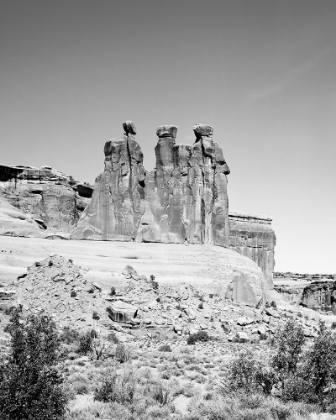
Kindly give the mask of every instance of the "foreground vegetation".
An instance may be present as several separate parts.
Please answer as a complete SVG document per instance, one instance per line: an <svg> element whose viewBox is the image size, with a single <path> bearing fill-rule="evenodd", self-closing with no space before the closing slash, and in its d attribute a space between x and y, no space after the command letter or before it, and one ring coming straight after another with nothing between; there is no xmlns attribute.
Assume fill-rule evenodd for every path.
<svg viewBox="0 0 336 420"><path fill-rule="evenodd" d="M205 419L214 420L250 420L257 419L272 420L319 419L322 414L324 419L333 418L336 411L336 352L335 335L321 323L318 336L308 343L305 338L301 325L292 320L288 321L262 349L262 354L254 352L243 344L237 344L240 351L232 358L201 355L195 349L207 349L212 343L205 333L194 335L186 341L177 353L164 343L154 350L147 347L141 348L121 343L113 332L103 338L94 329L81 333L65 327L60 334L50 317L30 315L26 320L18 308L12 311L10 322L6 329L12 338L9 352L1 362L0 373L0 418L6 420L36 419L65 420L87 420L96 418L126 420L168 419L191 420Z"/></svg>

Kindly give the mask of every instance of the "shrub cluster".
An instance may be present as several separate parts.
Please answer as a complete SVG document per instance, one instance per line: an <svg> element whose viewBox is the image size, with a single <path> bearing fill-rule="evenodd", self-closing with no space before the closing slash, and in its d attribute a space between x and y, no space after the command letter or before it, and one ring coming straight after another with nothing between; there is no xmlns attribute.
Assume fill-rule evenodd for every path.
<svg viewBox="0 0 336 420"><path fill-rule="evenodd" d="M5 420L42 420L47 419L56 420L64 417L67 400L63 390L63 379L56 367L59 356L59 341L56 326L50 317L30 315L27 319L23 319L21 306L12 312L8 330L11 335L11 350L7 360L0 368L0 419Z"/></svg>
<svg viewBox="0 0 336 420"><path fill-rule="evenodd" d="M194 344L198 341L202 342L206 342L210 340L210 338L207 332L205 331L198 331L198 332L194 334L190 334L187 340L187 344L189 345L193 345Z"/></svg>
<svg viewBox="0 0 336 420"><path fill-rule="evenodd" d="M240 391L247 393L252 393L258 390L267 395L274 394L284 401L300 402L318 405L324 411L336 412L336 362L336 346L335 335L321 323L318 335L314 339L311 346L305 351L305 338L302 325L290 319L282 328L278 329L273 340L273 353L269 360L258 361L251 351L241 351L230 364L228 379L224 385L225 393L229 390Z"/></svg>

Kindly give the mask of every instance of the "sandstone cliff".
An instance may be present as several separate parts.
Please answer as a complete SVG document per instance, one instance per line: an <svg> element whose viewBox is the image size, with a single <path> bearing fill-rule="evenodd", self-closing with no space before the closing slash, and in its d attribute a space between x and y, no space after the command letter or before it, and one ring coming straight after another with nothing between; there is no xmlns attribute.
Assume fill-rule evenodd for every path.
<svg viewBox="0 0 336 420"><path fill-rule="evenodd" d="M177 126L162 126L157 129L158 142L155 149L156 159L156 169L148 174L143 167L143 156L140 146L135 140L136 129L130 121L123 124L125 133L123 139L107 142L104 149L105 155L105 170L96 180L92 199L72 235L73 239L119 240L134 240L138 242L191 243L229 246L227 179L229 169L224 159L221 148L212 140L213 130L211 126L199 125L194 127L196 140L193 146L176 144Z"/></svg>
<svg viewBox="0 0 336 420"><path fill-rule="evenodd" d="M304 288L301 299L301 303L302 305L315 310L331 311L336 315L336 281L332 280L321 280L313 282Z"/></svg>
<svg viewBox="0 0 336 420"><path fill-rule="evenodd" d="M0 165L0 194L2 198L7 200L7 202L26 214L28 214L49 230L59 231L69 233L75 226L79 218L81 213L89 202L92 188L87 184L80 184L73 180L71 176L68 176L47 166L39 168L35 168L27 166L8 166Z"/></svg>
<svg viewBox="0 0 336 420"><path fill-rule="evenodd" d="M30 216L24 213L20 210L11 205L7 200L0 196L0 235L26 237L41 238L46 236L45 232L44 227L39 224Z"/></svg>
<svg viewBox="0 0 336 420"><path fill-rule="evenodd" d="M256 262L262 270L264 274L269 287L273 289L274 253L276 242L276 237L271 225L272 219L266 217L230 212L229 218L230 224L230 247L238 252L242 255L246 256Z"/></svg>

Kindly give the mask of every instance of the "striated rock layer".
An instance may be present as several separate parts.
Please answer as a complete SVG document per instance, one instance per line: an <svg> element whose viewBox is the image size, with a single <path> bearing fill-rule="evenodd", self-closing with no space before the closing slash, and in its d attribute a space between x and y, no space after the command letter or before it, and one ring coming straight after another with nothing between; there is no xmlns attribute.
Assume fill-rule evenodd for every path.
<svg viewBox="0 0 336 420"><path fill-rule="evenodd" d="M7 200L0 196L0 235L10 236L27 237L41 238L46 236L44 228L39 224L31 217L20 210L11 205Z"/></svg>
<svg viewBox="0 0 336 420"><path fill-rule="evenodd" d="M321 280L319 281L315 281L305 287L302 294L301 301L302 305L315 310L331 311L336 315L336 281L332 280Z"/></svg>
<svg viewBox="0 0 336 420"><path fill-rule="evenodd" d="M29 215L49 229L69 233L75 226L81 213L89 202L92 189L88 184L80 184L73 180L71 176L68 176L47 166L39 168L35 168L27 166L8 166L0 165L0 196L12 205L24 213Z"/></svg>
<svg viewBox="0 0 336 420"><path fill-rule="evenodd" d="M156 169L148 174L143 167L143 156L140 146L135 140L136 129L130 121L123 124L125 133L123 139L107 142L104 149L105 157L105 170L96 180L92 199L72 235L74 239L116 240L145 242L211 244L229 247L229 224L228 211L227 176L230 172L221 149L213 140L213 128L206 125L196 125L194 129L196 140L193 146L176 144L177 127L170 125L160 126L157 130L158 142L155 148L156 160Z"/></svg>
<svg viewBox="0 0 336 420"><path fill-rule="evenodd" d="M274 251L276 243L276 237L271 225L272 219L266 217L230 212L229 218L230 224L230 247L238 252L242 255L246 256L251 259L262 269L269 287L269 288L273 288L273 274L275 262L274 259Z"/></svg>

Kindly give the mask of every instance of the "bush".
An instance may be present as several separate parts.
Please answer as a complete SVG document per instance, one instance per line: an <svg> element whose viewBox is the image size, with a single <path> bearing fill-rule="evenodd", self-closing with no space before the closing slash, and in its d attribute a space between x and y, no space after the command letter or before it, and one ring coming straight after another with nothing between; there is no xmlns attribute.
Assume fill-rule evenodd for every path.
<svg viewBox="0 0 336 420"><path fill-rule="evenodd" d="M158 351L165 352L172 352L172 351L171 347L167 344L165 344L161 346L158 349Z"/></svg>
<svg viewBox="0 0 336 420"><path fill-rule="evenodd" d="M107 340L110 342L117 344L119 343L119 340L114 332L110 332L107 337Z"/></svg>
<svg viewBox="0 0 336 420"><path fill-rule="evenodd" d="M170 403L171 401L171 391L169 388L165 386L161 383L156 383L158 384L155 384L151 391L151 395L153 399L157 402L162 405L166 405Z"/></svg>
<svg viewBox="0 0 336 420"><path fill-rule="evenodd" d="M210 338L207 332L205 331L199 331L199 332L189 335L187 342L188 345L192 345L196 343L197 341L206 342L210 340Z"/></svg>
<svg viewBox="0 0 336 420"><path fill-rule="evenodd" d="M102 382L101 386L96 389L94 393L94 399L99 401L106 402L117 402L122 404L131 403L133 402L134 394L135 394L136 382L134 374L132 370L125 370L119 375L113 370L106 372Z"/></svg>
<svg viewBox="0 0 336 420"><path fill-rule="evenodd" d="M84 333L79 336L79 345L78 352L84 355L86 355L91 352L93 351L93 340L98 337L98 336L97 332L93 329L90 330Z"/></svg>
<svg viewBox="0 0 336 420"><path fill-rule="evenodd" d="M318 403L325 410L335 399L335 391L333 385L336 380L336 348L335 335L330 331L326 329L325 325L321 322L318 337L315 338L312 346L307 353L306 358L306 363L304 367L304 376L309 385L305 390L305 396L308 401L312 403Z"/></svg>
<svg viewBox="0 0 336 420"><path fill-rule="evenodd" d="M99 320L100 318L100 316L97 311L93 311L92 318L95 320Z"/></svg>
<svg viewBox="0 0 336 420"><path fill-rule="evenodd" d="M155 282L155 277L154 275L150 275L150 282L152 286L152 287L156 292L159 288L159 284L156 280Z"/></svg>
<svg viewBox="0 0 336 420"><path fill-rule="evenodd" d="M75 330L70 328L71 327L66 326L63 330L59 337L60 341L64 342L66 344L70 344L77 343L79 340L80 335L78 331Z"/></svg>
<svg viewBox="0 0 336 420"><path fill-rule="evenodd" d="M118 344L116 348L115 358L118 362L123 363L127 362L130 358L130 353L128 349L126 348L124 344Z"/></svg>
<svg viewBox="0 0 336 420"><path fill-rule="evenodd" d="M305 338L302 325L293 320L288 320L283 328L277 329L273 342L276 352L272 362L272 365L277 372L280 380L284 380L287 375L296 375L298 367L298 364L302 355L303 347L305 343Z"/></svg>
<svg viewBox="0 0 336 420"><path fill-rule="evenodd" d="M59 343L56 326L50 317L30 315L26 320L22 319L22 307L13 312L10 322L9 331L12 337L12 345L10 354L6 364L2 365L0 369L0 416L2 420L42 420L47 419L54 420L64 418L67 399L63 390L63 378L54 366L58 363Z"/></svg>

